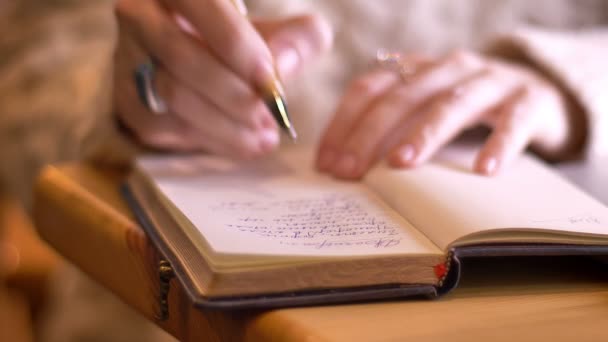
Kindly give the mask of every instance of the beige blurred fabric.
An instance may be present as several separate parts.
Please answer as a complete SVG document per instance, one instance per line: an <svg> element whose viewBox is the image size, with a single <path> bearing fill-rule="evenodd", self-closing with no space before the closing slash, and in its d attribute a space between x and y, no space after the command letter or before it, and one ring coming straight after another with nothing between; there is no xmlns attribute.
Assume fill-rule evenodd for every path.
<svg viewBox="0 0 608 342"><path fill-rule="evenodd" d="M111 103L113 58L117 34L117 28L114 13L114 0L58 1L23 0L0 1L0 100L0 188L0 192L7 192L23 201L29 207L31 196L31 184L42 165L54 162L96 157L106 160L125 160L126 155L131 154L135 147L119 133L113 116Z"/></svg>

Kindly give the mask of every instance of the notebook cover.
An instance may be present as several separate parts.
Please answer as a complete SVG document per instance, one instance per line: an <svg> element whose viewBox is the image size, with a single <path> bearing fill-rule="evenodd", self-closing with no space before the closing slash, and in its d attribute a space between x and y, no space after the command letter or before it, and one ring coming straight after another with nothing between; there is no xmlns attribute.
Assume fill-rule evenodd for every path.
<svg viewBox="0 0 608 342"><path fill-rule="evenodd" d="M466 260L472 258L535 257L567 256L588 257L604 257L608 256L608 246L588 245L545 244L495 244L468 246L453 248L450 252L450 262L454 266L450 267L450 272L447 276L443 286L437 289L438 296L444 295L458 287L462 273L461 269L463 264L466 264Z"/></svg>

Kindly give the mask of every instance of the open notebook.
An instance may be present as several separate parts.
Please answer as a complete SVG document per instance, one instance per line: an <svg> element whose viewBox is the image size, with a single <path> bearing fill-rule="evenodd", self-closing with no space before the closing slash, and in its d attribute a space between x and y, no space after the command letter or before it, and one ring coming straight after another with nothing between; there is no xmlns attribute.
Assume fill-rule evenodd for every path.
<svg viewBox="0 0 608 342"><path fill-rule="evenodd" d="M436 296L458 285L460 259L469 256L608 254L608 208L584 193L532 157L524 156L498 176L490 178L476 175L469 171L474 157L473 149L452 146L444 151L431 163L413 170L398 170L380 166L371 171L362 182L342 182L314 172L312 149L292 147L265 159L248 162L236 162L210 156L148 156L139 159L126 187L126 196L146 231L172 265L194 301L202 306L222 308L264 307L346 302L420 295Z"/></svg>

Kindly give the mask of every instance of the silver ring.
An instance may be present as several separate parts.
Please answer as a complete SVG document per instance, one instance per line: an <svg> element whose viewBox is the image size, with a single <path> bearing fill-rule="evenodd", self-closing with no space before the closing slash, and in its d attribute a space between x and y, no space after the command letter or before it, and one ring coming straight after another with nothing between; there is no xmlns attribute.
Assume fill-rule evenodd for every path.
<svg viewBox="0 0 608 342"><path fill-rule="evenodd" d="M406 82L418 71L416 67L412 63L408 63L405 59L403 54L399 52L395 52L385 49L379 49L376 53L376 64L382 68L390 70L395 72L399 74L402 81Z"/></svg>
<svg viewBox="0 0 608 342"><path fill-rule="evenodd" d="M134 78L137 91L141 101L149 110L155 114L164 114L168 112L168 107L166 103L158 94L154 86L154 81L156 70L156 66L154 62L150 61L141 64L135 69Z"/></svg>

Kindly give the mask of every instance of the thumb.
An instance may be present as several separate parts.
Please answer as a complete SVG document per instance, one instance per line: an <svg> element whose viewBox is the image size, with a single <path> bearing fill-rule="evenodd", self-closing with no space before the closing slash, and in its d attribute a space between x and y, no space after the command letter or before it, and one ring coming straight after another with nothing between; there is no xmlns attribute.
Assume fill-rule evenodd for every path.
<svg viewBox="0 0 608 342"><path fill-rule="evenodd" d="M255 26L266 41L274 57L280 78L285 79L293 75L304 65L320 55L331 47L333 39L333 32L329 24L319 16L309 15L304 15L278 20L261 20L253 22Z"/></svg>

